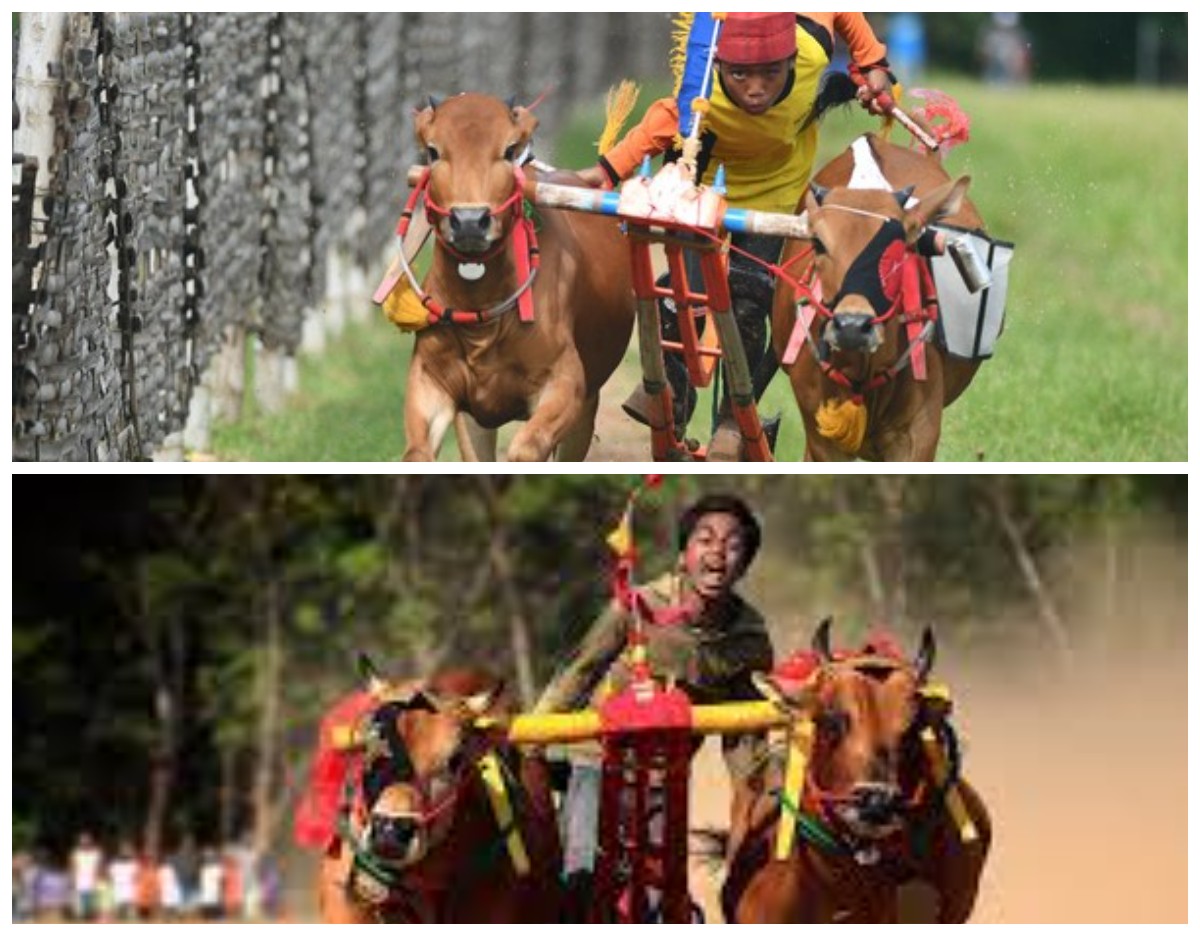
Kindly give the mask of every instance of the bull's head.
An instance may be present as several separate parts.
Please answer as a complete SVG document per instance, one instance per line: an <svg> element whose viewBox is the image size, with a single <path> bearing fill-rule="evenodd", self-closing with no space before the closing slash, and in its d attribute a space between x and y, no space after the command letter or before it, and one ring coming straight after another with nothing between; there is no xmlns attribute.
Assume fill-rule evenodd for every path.
<svg viewBox="0 0 1200 936"><path fill-rule="evenodd" d="M416 117L417 143L432 167L427 202L436 218L439 238L457 252L470 257L484 257L506 238L517 212L510 210L515 193L515 168L527 157L538 122L530 110L495 98L478 95L463 95L443 101L432 100Z"/></svg>
<svg viewBox="0 0 1200 936"><path fill-rule="evenodd" d="M816 258L816 271L832 317L823 337L831 350L844 356L878 355L888 359L876 362L877 367L891 366L900 355L898 316L893 314L901 293L903 264L909 249L915 247L931 222L959 213L972 181L965 177L933 191L914 207L909 207L915 189L898 192L841 189L830 191L814 186L807 197L806 205Z"/></svg>
<svg viewBox="0 0 1200 936"><path fill-rule="evenodd" d="M469 789L480 759L495 745L479 722L496 710L505 691L502 684L476 673L446 673L426 683L393 684L382 678L366 657L361 665L377 705L361 732L364 751L363 798L367 812L366 845L377 859L393 868L404 869L420 863L443 844L450 834L460 802Z"/></svg>
<svg viewBox="0 0 1200 936"><path fill-rule="evenodd" d="M787 686L771 678L759 679L759 688L766 697L798 719L810 719L816 728L816 741L810 768L812 786L827 813L861 842L879 841L897 832L904 821L906 759L913 749L915 729L923 722L925 701L922 693L935 662L937 649L932 631L926 630L916 660L905 661L867 651L857 656L838 656L832 648L832 622L825 622L817 632L812 649L819 666L814 676L802 686Z"/></svg>

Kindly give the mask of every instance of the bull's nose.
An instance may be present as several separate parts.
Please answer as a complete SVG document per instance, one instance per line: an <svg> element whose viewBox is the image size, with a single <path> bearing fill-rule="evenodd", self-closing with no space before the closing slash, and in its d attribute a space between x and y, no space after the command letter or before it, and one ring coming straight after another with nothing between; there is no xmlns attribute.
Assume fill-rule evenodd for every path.
<svg viewBox="0 0 1200 936"><path fill-rule="evenodd" d="M833 335L835 343L841 350L853 352L869 350L874 333L874 319L871 314L861 313L839 313L833 318Z"/></svg>
<svg viewBox="0 0 1200 936"><path fill-rule="evenodd" d="M492 216L489 210L485 208L455 208L450 213L450 222L451 232L454 238L467 242L476 242L485 241L490 234L492 223Z"/></svg>
<svg viewBox="0 0 1200 936"><path fill-rule="evenodd" d="M384 817L374 817L371 821L370 834L372 849L379 857L399 859L407 856L417 835L418 828L416 822L411 819Z"/></svg>
<svg viewBox="0 0 1200 936"><path fill-rule="evenodd" d="M899 810L901 799L899 790L892 786L871 784L859 787L855 792L855 800L861 817L864 822L875 825L885 825L893 820Z"/></svg>

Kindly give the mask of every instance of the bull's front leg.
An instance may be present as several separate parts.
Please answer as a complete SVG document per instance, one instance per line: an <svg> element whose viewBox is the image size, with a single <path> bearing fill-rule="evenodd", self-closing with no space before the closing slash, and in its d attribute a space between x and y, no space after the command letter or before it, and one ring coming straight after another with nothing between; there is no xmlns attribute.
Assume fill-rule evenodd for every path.
<svg viewBox="0 0 1200 936"><path fill-rule="evenodd" d="M927 408L916 413L908 424L879 432L877 444L880 460L889 463L931 463L936 461L941 439L943 410L937 401L930 400Z"/></svg>
<svg viewBox="0 0 1200 936"><path fill-rule="evenodd" d="M413 361L407 389L405 420L407 446L404 462L432 462L437 460L449 430L454 423L458 410L457 405L448 392L430 377L421 358L418 354Z"/></svg>
<svg viewBox="0 0 1200 936"><path fill-rule="evenodd" d="M532 417L520 430L508 449L508 461L513 462L548 462L553 458L558 447L571 429L582 417L586 400L586 384L582 363L576 360L558 371L531 403Z"/></svg>

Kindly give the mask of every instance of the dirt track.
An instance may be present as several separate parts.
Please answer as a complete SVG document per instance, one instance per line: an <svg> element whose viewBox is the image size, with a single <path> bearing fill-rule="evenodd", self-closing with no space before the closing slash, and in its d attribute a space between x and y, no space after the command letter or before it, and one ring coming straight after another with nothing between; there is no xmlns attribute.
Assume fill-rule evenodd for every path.
<svg viewBox="0 0 1200 936"><path fill-rule="evenodd" d="M1081 664L1071 678L1034 675L1033 668L975 674L949 660L941 668L941 676L953 684L959 704L958 724L967 746L966 772L987 799L995 821L996 841L976 918L977 923L1176 924L1188 922L1188 774L1186 608L1185 593L1154 600L1135 621L1141 634L1158 627L1158 639L1133 651L1111 648ZM697 823L724 823L724 770L717 759L706 756Z"/></svg>

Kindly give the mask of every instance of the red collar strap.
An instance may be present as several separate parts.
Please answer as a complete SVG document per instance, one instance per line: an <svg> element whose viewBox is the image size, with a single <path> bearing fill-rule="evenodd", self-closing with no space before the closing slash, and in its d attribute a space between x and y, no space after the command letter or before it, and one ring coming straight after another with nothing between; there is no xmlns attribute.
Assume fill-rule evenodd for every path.
<svg viewBox="0 0 1200 936"><path fill-rule="evenodd" d="M424 291L409 265L408 258L402 257L404 272L428 313L430 326L446 323L458 325L474 325L490 323L517 308L523 324L532 324L535 319L533 288L541 268L541 253L535 224L524 212L525 175L521 167L514 167L514 192L511 198L492 213L493 217L502 217L507 214L513 214L513 227L509 238L498 245L495 251L483 257L468 257L455 251L438 236L438 246L462 262L484 263L496 257L511 245L519 289L514 296L495 306L479 311L458 310L444 306ZM449 211L435 204L429 194L431 171L428 167L409 198L396 232L402 241L406 237L421 200L425 200L427 217L436 232L439 218L449 217Z"/></svg>

